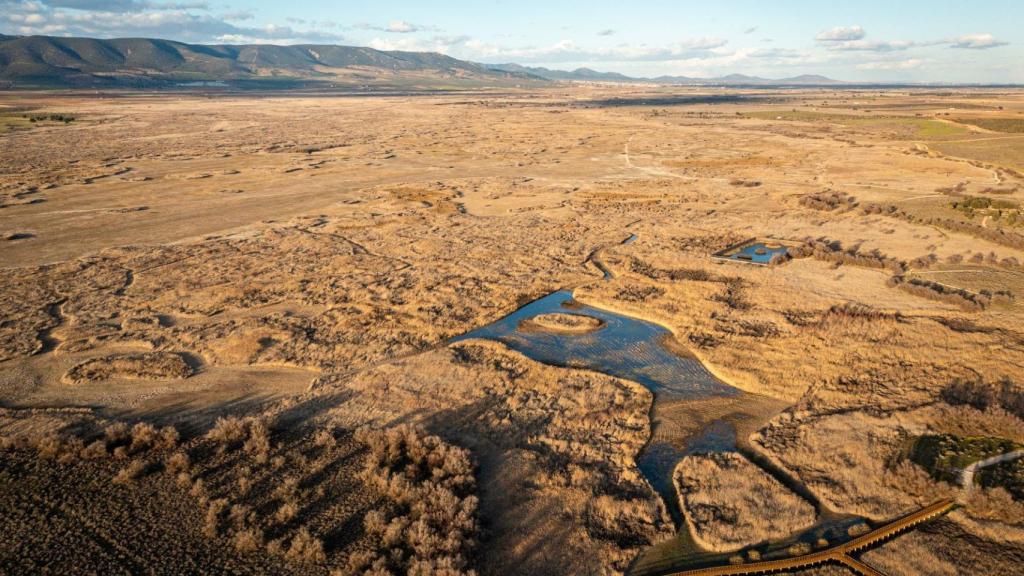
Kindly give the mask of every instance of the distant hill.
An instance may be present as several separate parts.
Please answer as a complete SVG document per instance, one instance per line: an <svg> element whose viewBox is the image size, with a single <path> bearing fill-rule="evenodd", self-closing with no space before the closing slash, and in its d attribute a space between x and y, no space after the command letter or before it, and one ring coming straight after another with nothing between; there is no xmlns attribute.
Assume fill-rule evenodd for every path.
<svg viewBox="0 0 1024 576"><path fill-rule="evenodd" d="M157 39L129 38L109 40L39 36L0 36L0 79L17 86L28 85L67 87L157 87L196 83L225 83L231 85L313 86L326 84L419 87L445 85L505 84L526 81L544 81L540 77L523 72L503 71L436 53L375 50L371 48L333 45L197 45Z"/></svg>
<svg viewBox="0 0 1024 576"><path fill-rule="evenodd" d="M563 80L567 81L582 80L616 82L639 82L643 80L612 72L600 72L587 68L580 68L570 71L554 70L542 67L529 67L511 63L507 64L489 65L491 69L500 71L524 73L550 80Z"/></svg>
<svg viewBox="0 0 1024 576"><path fill-rule="evenodd" d="M103 39L39 36L13 36L0 34L0 87L126 87L149 88L214 85L241 88L279 88L312 87L432 89L454 87L505 86L553 81L575 81L666 84L673 85L830 85L842 83L822 76L805 75L775 80L736 74L715 78L694 78L682 76L663 76L655 78L636 78L613 72L600 72L587 68L566 71L512 64L488 65L458 59L438 53L377 50L365 47L330 45L198 45L158 39L137 38Z"/></svg>
<svg viewBox="0 0 1024 576"><path fill-rule="evenodd" d="M617 73L604 73L585 68L580 68L570 71L553 70L541 67L528 67L515 64L490 65L495 70L526 73L551 80L570 81L589 81L635 83L649 83L679 85L800 85L814 86L843 84L843 82L818 75L802 75L788 78L772 79L736 74L711 78L698 78L682 76L662 76L650 78L642 77L632 77Z"/></svg>

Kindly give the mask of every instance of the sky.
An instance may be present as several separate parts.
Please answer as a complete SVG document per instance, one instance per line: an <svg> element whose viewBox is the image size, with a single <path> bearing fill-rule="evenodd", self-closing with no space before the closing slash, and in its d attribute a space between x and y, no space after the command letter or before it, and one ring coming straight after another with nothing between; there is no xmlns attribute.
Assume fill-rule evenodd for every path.
<svg viewBox="0 0 1024 576"><path fill-rule="evenodd" d="M638 76L678 75L704 78L736 73L779 79L801 74L818 74L849 81L1024 83L1024 4L1019 0L868 0L855 2L794 0L615 1L426 1L119 0L0 0L0 34L112 37L156 37L195 43L320 43L368 46L384 50L433 51L483 63L515 63L561 69L589 68Z"/></svg>

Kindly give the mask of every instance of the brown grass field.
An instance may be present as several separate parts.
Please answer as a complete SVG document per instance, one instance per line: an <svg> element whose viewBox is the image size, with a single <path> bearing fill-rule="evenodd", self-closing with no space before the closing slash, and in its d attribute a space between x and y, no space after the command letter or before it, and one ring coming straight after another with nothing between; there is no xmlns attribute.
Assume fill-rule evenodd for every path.
<svg viewBox="0 0 1024 576"><path fill-rule="evenodd" d="M861 555L886 574L1011 574L1024 558L1024 505L999 488L963 492L907 459L908 446L925 433L1024 439L1024 223L1004 214L955 208L976 196L1024 205L1024 92L1009 89L893 90L727 90L715 89L569 85L552 88L404 96L214 93L0 92L0 573L643 574L696 554L731 551L794 535L822 515L856 515L882 523L947 494L962 499L956 511ZM446 342L562 287L585 304L655 322L671 331L677 352L693 355L741 395L660 403L639 383L581 369L543 365L494 341ZM680 527L636 464L651 438L694 451L675 472L685 521ZM765 267L711 260L710 254L751 237L787 242L796 258ZM743 456L725 463L700 454L700 439L722 426L730 428ZM602 325L556 314L530 329L600 334ZM72 122L19 123L14 111L74 116ZM806 573L846 574L841 566Z"/></svg>

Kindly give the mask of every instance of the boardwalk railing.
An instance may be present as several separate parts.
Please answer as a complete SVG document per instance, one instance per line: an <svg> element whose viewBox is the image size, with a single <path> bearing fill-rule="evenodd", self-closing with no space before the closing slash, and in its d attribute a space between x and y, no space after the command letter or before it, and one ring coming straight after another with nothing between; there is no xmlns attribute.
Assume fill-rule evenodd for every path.
<svg viewBox="0 0 1024 576"><path fill-rule="evenodd" d="M954 506L955 500L942 500L842 544L820 551L795 557L753 563L704 568L674 573L670 576L723 576L768 574L781 571L813 567L831 562L840 562L864 576L882 576L879 571L849 556L850 553L864 549L912 527L946 513Z"/></svg>

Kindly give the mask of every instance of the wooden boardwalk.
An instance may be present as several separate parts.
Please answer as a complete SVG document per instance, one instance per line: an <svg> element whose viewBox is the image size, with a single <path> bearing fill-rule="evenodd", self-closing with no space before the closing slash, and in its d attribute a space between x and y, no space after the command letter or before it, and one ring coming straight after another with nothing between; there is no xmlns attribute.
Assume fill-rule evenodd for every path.
<svg viewBox="0 0 1024 576"><path fill-rule="evenodd" d="M955 505L955 500L941 500L842 544L813 553L789 558L698 569L674 573L670 576L723 576L768 574L781 571L807 568L828 563L842 563L863 576L883 576L881 572L853 558L849 554L864 549L924 522L946 513Z"/></svg>

